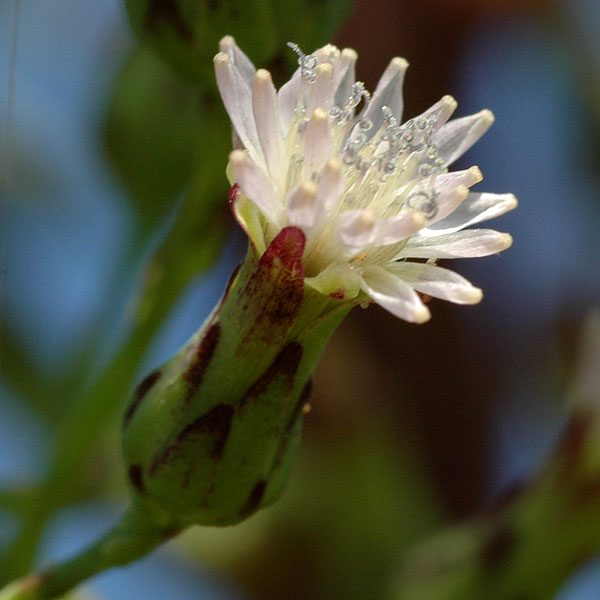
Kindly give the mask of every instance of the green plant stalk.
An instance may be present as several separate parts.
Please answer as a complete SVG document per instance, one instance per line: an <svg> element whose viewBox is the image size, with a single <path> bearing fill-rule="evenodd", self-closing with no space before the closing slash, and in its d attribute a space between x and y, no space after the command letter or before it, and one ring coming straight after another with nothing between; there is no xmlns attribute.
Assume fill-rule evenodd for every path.
<svg viewBox="0 0 600 600"><path fill-rule="evenodd" d="M0 600L47 600L61 596L86 579L107 569L129 563L147 554L179 532L168 525L168 521L161 523L155 519L156 515L150 516L134 506L126 512L118 525L108 533L72 559L44 570L15 582L0 592Z"/></svg>
<svg viewBox="0 0 600 600"><path fill-rule="evenodd" d="M47 522L55 511L71 503L73 482L80 479L91 449L95 446L107 423L115 415L132 383L132 378L151 339L170 308L169 302L157 302L155 311L148 318L138 323L129 339L111 361L92 389L82 398L74 403L57 435L57 449L49 475L37 487L37 498L44 498L44 502L29 503L21 513L23 526L2 559L2 578L12 579L30 568L35 556L41 535Z"/></svg>
<svg viewBox="0 0 600 600"><path fill-rule="evenodd" d="M573 570L600 551L600 413L580 407L574 410L558 448L542 470L526 484L518 486L502 500L479 516L425 542L413 552L391 596L398 600L462 600L466 598L484 598L492 600L512 600L516 598L534 598L538 600L550 600Z"/></svg>

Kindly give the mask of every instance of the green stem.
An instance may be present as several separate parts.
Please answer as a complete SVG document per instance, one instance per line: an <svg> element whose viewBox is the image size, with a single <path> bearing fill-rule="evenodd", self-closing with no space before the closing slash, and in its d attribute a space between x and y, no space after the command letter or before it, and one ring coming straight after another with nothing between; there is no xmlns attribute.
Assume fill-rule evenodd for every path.
<svg viewBox="0 0 600 600"><path fill-rule="evenodd" d="M565 580L577 567L600 551L600 412L576 407L571 415L569 423L557 448L545 465L529 482L515 489L504 499L469 521L451 528L415 548L399 578L392 597L396 600L458 600L476 598L495 600L531 599L551 600Z"/></svg>
<svg viewBox="0 0 600 600"><path fill-rule="evenodd" d="M53 511L52 507L32 506L26 510L21 518L22 522L22 526L18 534L14 539L11 545L7 550L0 558L2 566L1 579L0 583L9 581L22 574L28 569L32 562L40 539L44 530L46 524L52 515Z"/></svg>
<svg viewBox="0 0 600 600"><path fill-rule="evenodd" d="M144 556L178 533L178 529L170 525L157 525L134 506L127 511L118 525L108 533L79 554L64 562L32 575L12 584L0 592L0 600L49 600L63 595L85 580L105 570L130 563Z"/></svg>
<svg viewBox="0 0 600 600"><path fill-rule="evenodd" d="M44 503L33 502L22 510L20 516L24 524L9 548L0 558L0 581L9 581L31 568L38 547L40 535L53 511L72 502L74 481L81 481L81 467L87 465L86 458L108 423L122 405L124 398L132 384L140 362L156 332L174 303L183 285L184 281L164 282L154 292L149 313L144 318L137 321L130 337L119 350L87 393L72 405L57 433L56 450L50 473L37 487L36 498L44 498Z"/></svg>

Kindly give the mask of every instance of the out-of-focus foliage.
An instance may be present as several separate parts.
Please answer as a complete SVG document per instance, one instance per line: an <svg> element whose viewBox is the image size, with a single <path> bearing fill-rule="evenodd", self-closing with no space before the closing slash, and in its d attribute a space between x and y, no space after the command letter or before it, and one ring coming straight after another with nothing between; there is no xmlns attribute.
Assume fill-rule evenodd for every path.
<svg viewBox="0 0 600 600"><path fill-rule="evenodd" d="M534 598L538 600L550 600L573 570L599 552L600 544L600 391L598 370L600 366L600 312L597 308L585 319L575 375L569 387L570 413L568 422L552 454L545 459L537 471L475 517L462 524L453 527L412 549L392 591L394 600L456 600L484 597L496 600L512 600L516 598Z"/></svg>
<svg viewBox="0 0 600 600"><path fill-rule="evenodd" d="M225 35L235 35L240 43L248 49L248 53L260 64L266 63L277 50L275 15L270 2L259 0L234 0L216 1L174 0L161 1L151 0L125 0L132 28L139 38L152 45L157 52L181 73L196 81L209 82L213 78L212 56L217 52L219 39Z"/></svg>
<svg viewBox="0 0 600 600"><path fill-rule="evenodd" d="M310 49L329 41L331 36L344 20L353 4L353 0L325 0L318 2L307 0L291 0L287 3L276 0L125 0L132 28L139 38L150 44L161 56L181 73L194 80L207 83L213 81L212 57L216 52L219 40L226 35L233 35L238 43L257 65L268 65L285 47L285 43L291 40Z"/></svg>
<svg viewBox="0 0 600 600"><path fill-rule="evenodd" d="M166 208L170 207L189 177L192 170L195 150L201 138L209 145L214 141L199 135L203 124L202 107L197 89L179 77L147 47L140 45L133 50L121 69L108 112L105 133L105 145L107 153L137 210L137 214L144 228L156 225L157 219L165 216Z"/></svg>

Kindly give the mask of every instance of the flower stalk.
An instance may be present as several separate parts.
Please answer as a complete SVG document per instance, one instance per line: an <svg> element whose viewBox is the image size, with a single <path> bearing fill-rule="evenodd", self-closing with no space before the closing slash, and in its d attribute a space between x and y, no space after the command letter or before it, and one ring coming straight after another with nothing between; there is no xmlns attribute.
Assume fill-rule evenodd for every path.
<svg viewBox="0 0 600 600"><path fill-rule="evenodd" d="M82 552L71 559L28 576L12 584L0 592L0 600L48 600L62 596L81 582L107 569L127 564L147 554L176 534L179 530L171 528L168 522L161 524L151 519L137 506L133 506L126 512L117 526Z"/></svg>

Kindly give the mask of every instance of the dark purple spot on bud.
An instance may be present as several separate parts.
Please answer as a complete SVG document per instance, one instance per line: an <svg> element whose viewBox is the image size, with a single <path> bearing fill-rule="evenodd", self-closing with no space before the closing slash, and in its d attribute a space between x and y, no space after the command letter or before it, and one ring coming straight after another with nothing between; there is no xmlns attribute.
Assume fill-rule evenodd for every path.
<svg viewBox="0 0 600 600"><path fill-rule="evenodd" d="M263 479L260 479L253 488L247 499L238 513L240 517L245 518L255 512L259 507L265 492L267 481Z"/></svg>
<svg viewBox="0 0 600 600"><path fill-rule="evenodd" d="M277 356L271 365L267 370L248 390L239 402L239 409L241 409L250 401L255 398L259 400L268 389L275 378L280 377L285 379L290 390L292 388L296 372L301 360L303 352L303 346L298 342L294 341L286 345Z"/></svg>
<svg viewBox="0 0 600 600"><path fill-rule="evenodd" d="M257 339L272 343L274 332L280 334L291 326L301 307L303 296L303 285L304 275L302 265L302 258L306 237L298 227L286 227L277 235L260 259L257 268L240 296L240 309L248 312L253 325L242 341L243 346Z"/></svg>
<svg viewBox="0 0 600 600"><path fill-rule="evenodd" d="M134 391L132 399L125 413L124 418L123 426L127 426L127 425L135 413L141 402L146 395L159 379L161 375L160 369L157 369L144 378Z"/></svg>
<svg viewBox="0 0 600 600"><path fill-rule="evenodd" d="M200 342L188 367L183 376L188 383L188 388L184 402L184 408L188 405L190 401L196 393L202 381L204 375L214 354L215 349L219 339L221 329L219 324L215 323L209 327Z"/></svg>
<svg viewBox="0 0 600 600"><path fill-rule="evenodd" d="M143 479L142 469L141 469L140 465L135 464L130 466L128 470L128 476L131 483L136 490L141 494L145 494L146 491Z"/></svg>
<svg viewBox="0 0 600 600"><path fill-rule="evenodd" d="M216 406L189 425L181 432L176 441L184 442L188 439L205 434L210 435L213 439L213 446L211 455L215 460L220 458L222 454L229 434L231 422L234 412L233 404L223 403Z"/></svg>
<svg viewBox="0 0 600 600"><path fill-rule="evenodd" d="M200 437L205 436L209 438L211 444L208 455L216 462L221 458L230 430L232 417L234 413L233 404L223 403L214 407L187 426L178 434L176 438L158 457L149 469L149 475L152 476L159 468L176 460L180 449Z"/></svg>

